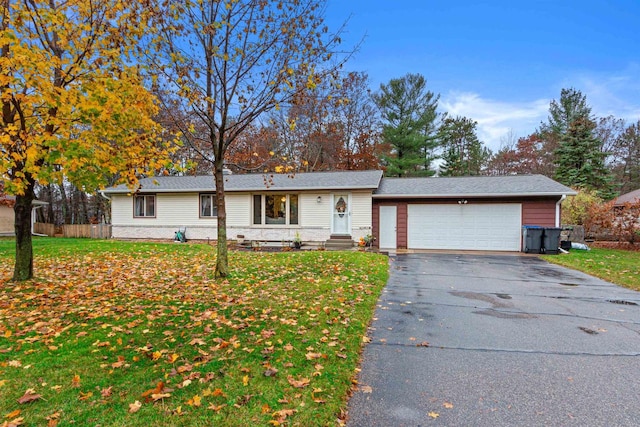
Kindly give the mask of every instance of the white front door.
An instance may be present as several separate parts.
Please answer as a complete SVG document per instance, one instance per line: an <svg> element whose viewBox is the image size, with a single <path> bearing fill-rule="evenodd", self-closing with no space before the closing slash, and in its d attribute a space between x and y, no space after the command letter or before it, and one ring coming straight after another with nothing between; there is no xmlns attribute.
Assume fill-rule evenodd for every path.
<svg viewBox="0 0 640 427"><path fill-rule="evenodd" d="M346 194L333 194L332 234L348 235L352 234L351 233L350 221L351 217L350 195L345 193Z"/></svg>
<svg viewBox="0 0 640 427"><path fill-rule="evenodd" d="M397 210L396 206L380 206L379 225L379 248L396 249L397 245Z"/></svg>

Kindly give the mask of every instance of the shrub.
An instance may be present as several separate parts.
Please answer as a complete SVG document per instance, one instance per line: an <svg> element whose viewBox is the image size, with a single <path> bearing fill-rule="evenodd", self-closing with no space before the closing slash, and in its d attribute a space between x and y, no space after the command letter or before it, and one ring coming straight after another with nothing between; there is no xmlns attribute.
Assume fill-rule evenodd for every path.
<svg viewBox="0 0 640 427"><path fill-rule="evenodd" d="M578 194L575 196L569 196L562 204L562 224L581 225L586 225L589 221L590 212L593 208L594 205L602 205L603 201L594 190L578 189Z"/></svg>

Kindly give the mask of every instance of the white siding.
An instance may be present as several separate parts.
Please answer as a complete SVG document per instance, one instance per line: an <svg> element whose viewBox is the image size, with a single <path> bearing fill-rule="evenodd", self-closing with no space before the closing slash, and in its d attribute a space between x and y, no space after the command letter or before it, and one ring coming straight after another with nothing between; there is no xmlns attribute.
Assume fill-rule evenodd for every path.
<svg viewBox="0 0 640 427"><path fill-rule="evenodd" d="M114 195L112 198L112 222L114 226L126 225L141 226L172 226L176 227L188 225L195 225L199 219L199 207L198 194L157 194L155 204L156 218L142 218L134 217L133 212L133 196L128 196Z"/></svg>
<svg viewBox="0 0 640 427"><path fill-rule="evenodd" d="M199 193L169 194L158 193L156 197L156 218L133 218L133 196L119 195L112 195L112 212L113 234L114 238L138 238L171 239L179 228L187 227L186 239L217 239L217 220L213 218L199 218ZM233 240L239 235L243 235L246 240L292 240L298 232L303 241L325 241L331 236L332 209L330 192L314 193L299 193L299 225L286 226L252 225L252 193L227 193L225 197L227 217L227 238ZM355 240L371 232L371 192L352 192L352 235ZM317 203L320 195L321 202Z"/></svg>
<svg viewBox="0 0 640 427"><path fill-rule="evenodd" d="M250 226L252 215L252 208L251 195L247 193L237 194L227 194L225 196L227 219L227 227L246 227ZM235 236L228 236L235 238Z"/></svg>
<svg viewBox="0 0 640 427"><path fill-rule="evenodd" d="M366 229L371 230L372 224L372 192L352 192L352 227L354 230Z"/></svg>
<svg viewBox="0 0 640 427"><path fill-rule="evenodd" d="M305 228L307 227L320 228L330 230L331 226L331 212L332 214L331 198L329 193L304 193L299 195L299 216L300 226ZM318 197L321 197L321 202L318 204Z"/></svg>

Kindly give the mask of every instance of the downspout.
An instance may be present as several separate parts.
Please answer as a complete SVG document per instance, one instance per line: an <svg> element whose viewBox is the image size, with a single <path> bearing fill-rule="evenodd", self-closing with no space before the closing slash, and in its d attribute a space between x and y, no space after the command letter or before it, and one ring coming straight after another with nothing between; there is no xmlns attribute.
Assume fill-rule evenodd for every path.
<svg viewBox="0 0 640 427"><path fill-rule="evenodd" d="M43 207L41 206L34 206L33 208L32 206L31 219L31 234L35 236L45 237L49 237L45 234L41 234L34 231L34 227L36 220L36 209L41 208Z"/></svg>
<svg viewBox="0 0 640 427"><path fill-rule="evenodd" d="M560 199L556 204L556 206L555 227L560 227L561 223L561 206L562 202L567 198L566 194L563 194Z"/></svg>

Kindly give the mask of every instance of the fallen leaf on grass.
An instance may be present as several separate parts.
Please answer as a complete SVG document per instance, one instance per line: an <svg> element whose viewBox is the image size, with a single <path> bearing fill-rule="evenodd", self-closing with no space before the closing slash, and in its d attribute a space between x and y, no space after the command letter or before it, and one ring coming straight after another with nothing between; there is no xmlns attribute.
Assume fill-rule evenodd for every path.
<svg viewBox="0 0 640 427"><path fill-rule="evenodd" d="M16 418L10 421L4 422L2 425L2 427L18 427L23 425L24 423L24 418L22 417L18 417L20 418Z"/></svg>
<svg viewBox="0 0 640 427"><path fill-rule="evenodd" d="M271 416L275 419L269 422L273 425L278 426L285 422L286 418L296 413L298 411L291 409L285 409L274 412Z"/></svg>
<svg viewBox="0 0 640 427"><path fill-rule="evenodd" d="M42 398L42 396L38 394L32 389L28 389L23 396L18 399L18 403L23 404L29 403L33 402Z"/></svg>
<svg viewBox="0 0 640 427"><path fill-rule="evenodd" d="M141 402L136 400L134 403L129 404L129 413L136 413L141 408L142 404Z"/></svg>
<svg viewBox="0 0 640 427"><path fill-rule="evenodd" d="M21 412L21 410L20 409L16 409L5 416L5 418L9 419L11 418L15 418L19 416Z"/></svg>
<svg viewBox="0 0 640 427"><path fill-rule="evenodd" d="M57 427L60 416L61 415L60 412L56 412L46 417L47 423L47 427Z"/></svg>
<svg viewBox="0 0 640 427"><path fill-rule="evenodd" d="M199 395L195 395L195 396L187 401L187 405L191 406L200 407L201 405L201 398Z"/></svg>
<svg viewBox="0 0 640 427"><path fill-rule="evenodd" d="M305 355L307 360L313 360L321 358L326 358L326 355L324 355L321 353L320 353L309 352Z"/></svg>
<svg viewBox="0 0 640 427"><path fill-rule="evenodd" d="M125 358L122 356L118 356L118 361L111 364L111 367L115 369L115 368L119 368L125 365Z"/></svg>
<svg viewBox="0 0 640 427"><path fill-rule="evenodd" d="M83 393L85 392L80 392L79 399L81 401L85 401L92 397L93 395L93 393L91 392Z"/></svg>
<svg viewBox="0 0 640 427"><path fill-rule="evenodd" d="M310 381L309 379L303 378L301 380L297 380L292 377L293 376L288 376L287 381L288 379L289 384L296 388L303 388L309 385Z"/></svg>
<svg viewBox="0 0 640 427"><path fill-rule="evenodd" d="M264 371L263 375L267 377L272 377L277 375L278 371L279 370L273 367L270 367Z"/></svg>
<svg viewBox="0 0 640 427"><path fill-rule="evenodd" d="M111 386L107 388L103 388L101 391L101 395L103 398L107 398L111 396L112 394L112 390L113 386Z"/></svg>
<svg viewBox="0 0 640 427"><path fill-rule="evenodd" d="M72 379L72 387L77 388L81 387L80 386L80 382L81 380L79 375L77 374L76 373Z"/></svg>
<svg viewBox="0 0 640 427"><path fill-rule="evenodd" d="M151 395L151 398L154 402L160 400L171 397L171 393L155 393Z"/></svg>
<svg viewBox="0 0 640 427"><path fill-rule="evenodd" d="M147 398L153 394L156 394L161 393L164 388L165 387L164 382L160 381L161 382L158 382L155 388L145 391L142 395L142 397Z"/></svg>
<svg viewBox="0 0 640 427"><path fill-rule="evenodd" d="M212 393L211 395L215 397L220 396L225 397L227 396L225 394L221 388L216 388Z"/></svg>

